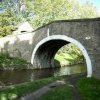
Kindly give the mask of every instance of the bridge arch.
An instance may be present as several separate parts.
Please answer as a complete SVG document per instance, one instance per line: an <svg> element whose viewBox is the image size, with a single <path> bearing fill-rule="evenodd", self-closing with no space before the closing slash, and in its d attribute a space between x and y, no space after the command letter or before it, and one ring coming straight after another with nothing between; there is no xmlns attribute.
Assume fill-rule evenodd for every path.
<svg viewBox="0 0 100 100"><path fill-rule="evenodd" d="M51 58L54 58L54 56L58 50L60 49L60 47L62 47L64 45L68 43L72 43L75 44L81 51L82 52L86 61L86 65L87 65L87 77L91 77L92 76L92 64L91 63L90 57L88 56L88 54L85 48L84 48L84 46L79 42L76 40L72 38L64 35L52 35L52 36L49 36L40 41L38 44L35 46L34 50L33 50L32 57L31 57L31 64L34 64L34 62L36 59L38 66L41 66L39 65L40 62L37 61L38 60L41 59L42 63L44 58L45 58L45 53L42 55L41 56L44 56L44 58L43 59L40 57L37 56L37 55L40 55L40 52L38 51L40 49L40 51L42 51L43 52L43 50L44 49L43 46L44 44L46 44L45 48L47 49L45 51L48 51L49 50L50 53L50 49L46 48L47 44L49 48L50 48L50 45L48 45L48 44L51 40L53 43L54 41L58 41L59 40L60 42L58 43L56 42L56 45L54 45L52 44L53 45L52 48L57 45L62 41L62 44L56 47L55 47L54 51L55 50L53 54L49 54L47 53L47 55L50 55L48 59L46 58L47 62L45 61L47 64L49 59L50 60L51 59L51 62L49 64L51 63L52 64L52 59ZM50 56L53 56L50 58ZM37 54L37 52L39 53ZM36 57L35 56L36 56Z"/></svg>

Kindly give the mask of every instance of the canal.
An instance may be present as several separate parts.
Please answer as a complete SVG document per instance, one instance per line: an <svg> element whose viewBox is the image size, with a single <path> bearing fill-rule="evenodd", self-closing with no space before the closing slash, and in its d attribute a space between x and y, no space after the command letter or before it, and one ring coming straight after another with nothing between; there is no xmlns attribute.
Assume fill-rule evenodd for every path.
<svg viewBox="0 0 100 100"><path fill-rule="evenodd" d="M85 73L86 71L86 69L85 64L79 64L77 65L69 66L58 68L43 69L27 70L10 70L0 71L0 86L7 86L11 85L18 84L26 82L33 81L35 80L49 77L61 75L69 75L81 73Z"/></svg>

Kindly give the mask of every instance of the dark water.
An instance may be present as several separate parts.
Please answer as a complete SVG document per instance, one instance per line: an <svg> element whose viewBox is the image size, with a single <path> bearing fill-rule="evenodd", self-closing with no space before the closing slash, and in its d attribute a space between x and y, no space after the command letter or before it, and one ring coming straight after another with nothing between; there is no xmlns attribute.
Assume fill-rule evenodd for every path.
<svg viewBox="0 0 100 100"><path fill-rule="evenodd" d="M18 70L4 71L0 71L0 86L6 86L16 84L27 82L32 81L38 79L46 78L48 77L62 75L69 75L73 74L82 73L86 72L86 70L84 66L84 64L77 64L79 65L69 66L68 66L60 68L45 69L31 70Z"/></svg>

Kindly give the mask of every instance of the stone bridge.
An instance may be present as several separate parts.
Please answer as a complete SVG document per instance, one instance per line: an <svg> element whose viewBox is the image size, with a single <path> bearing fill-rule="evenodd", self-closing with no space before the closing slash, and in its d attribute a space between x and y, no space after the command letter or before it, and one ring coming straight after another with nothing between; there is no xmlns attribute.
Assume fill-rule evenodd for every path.
<svg viewBox="0 0 100 100"><path fill-rule="evenodd" d="M70 43L72 43L79 47L79 48L82 52L86 61L87 69L87 77L91 77L92 76L100 79L100 18L95 18L91 19L84 19L66 20L54 21L46 25L41 27L30 33L26 33L15 35L11 35L1 38L0 39L0 52L9 52L10 55L16 57L20 57L30 62L34 65L33 68L44 68L55 67L54 61L54 57L57 51L64 45Z"/></svg>

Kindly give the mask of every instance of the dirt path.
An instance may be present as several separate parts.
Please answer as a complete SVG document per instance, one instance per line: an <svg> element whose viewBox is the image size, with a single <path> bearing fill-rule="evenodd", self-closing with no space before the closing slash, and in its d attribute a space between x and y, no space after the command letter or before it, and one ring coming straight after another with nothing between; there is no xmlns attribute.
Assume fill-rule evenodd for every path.
<svg viewBox="0 0 100 100"><path fill-rule="evenodd" d="M41 96L51 89L58 86L62 84L67 84L70 88L72 92L73 96L73 100L81 100L81 99L76 88L75 83L76 85L76 81L79 77L80 78L87 75L83 74L80 74L78 75L71 75L71 76L64 79L62 79L47 85L37 90L36 91L25 96L20 98L21 99L16 99L19 100L34 100L39 97Z"/></svg>
<svg viewBox="0 0 100 100"><path fill-rule="evenodd" d="M65 79L65 81L70 88L72 92L73 96L73 100L81 100L81 99L77 90L76 86L76 82L78 78L86 77L86 75L84 74L81 74L77 75L72 75L72 76Z"/></svg>

